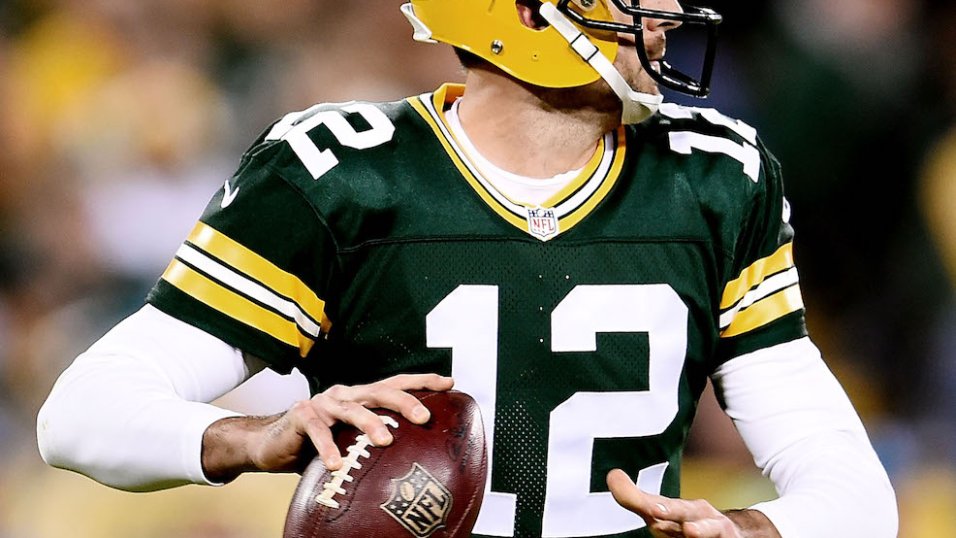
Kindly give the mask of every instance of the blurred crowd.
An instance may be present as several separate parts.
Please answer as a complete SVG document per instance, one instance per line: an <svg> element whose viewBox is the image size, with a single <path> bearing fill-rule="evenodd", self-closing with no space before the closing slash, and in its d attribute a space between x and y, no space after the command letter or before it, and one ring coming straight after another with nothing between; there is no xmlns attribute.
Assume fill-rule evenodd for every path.
<svg viewBox="0 0 956 538"><path fill-rule="evenodd" d="M63 536L277 536L295 477L249 477L216 492L203 487L140 496L115 492L41 465L33 431L36 412L57 376L75 356L121 318L136 310L211 196L231 174L243 149L276 117L321 101L393 100L462 79L462 71L449 48L414 43L396 0L0 0L0 538ZM903 537L956 536L956 76L956 4L942 0L717 0L704 3L725 13L713 95L706 103L755 126L782 163L797 232L796 253L813 337L859 409L901 498ZM737 504L768 493L732 430L711 401L702 407L688 455L686 492ZM251 390L223 404L261 410L261 392Z"/></svg>

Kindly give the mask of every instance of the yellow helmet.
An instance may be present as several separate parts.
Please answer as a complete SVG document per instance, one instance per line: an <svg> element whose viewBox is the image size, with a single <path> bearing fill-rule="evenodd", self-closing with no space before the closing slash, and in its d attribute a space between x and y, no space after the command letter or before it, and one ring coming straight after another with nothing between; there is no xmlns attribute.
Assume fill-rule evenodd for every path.
<svg viewBox="0 0 956 538"><path fill-rule="evenodd" d="M656 18L706 26L708 33L708 43L700 77L696 78L683 74L662 61L653 65L642 45L636 49L649 75L663 85L682 92L701 97L707 95L715 48L716 29L722 17L710 9L686 7L677 12L653 10L640 7L640 2L629 0L517 0L538 7L538 14L549 23L548 27L539 29L529 28L519 20L514 0L411 0L401 8L415 29L415 40L431 42L443 42L481 57L516 78L534 85L555 88L582 86L610 76L602 72L612 68L604 62L613 63L618 49L618 32L636 35L636 43L643 43L642 18ZM611 11L610 4L633 19L633 24L616 22Z"/></svg>
<svg viewBox="0 0 956 538"><path fill-rule="evenodd" d="M553 88L581 86L596 81L600 75L578 56L559 33L547 29L538 30L525 26L518 18L514 0L410 0L411 9L403 7L415 27L417 40L432 40L446 43L480 57L518 79L534 85ZM592 36L592 41L607 58L615 58L618 46L616 33L602 32ZM593 7L587 15L609 23L613 20L605 1L592 1Z"/></svg>

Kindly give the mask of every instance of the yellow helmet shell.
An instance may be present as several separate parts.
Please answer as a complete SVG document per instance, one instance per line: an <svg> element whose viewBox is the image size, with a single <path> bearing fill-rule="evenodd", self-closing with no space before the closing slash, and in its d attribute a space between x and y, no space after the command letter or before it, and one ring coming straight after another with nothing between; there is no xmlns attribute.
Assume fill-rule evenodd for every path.
<svg viewBox="0 0 956 538"><path fill-rule="evenodd" d="M599 79L600 75L571 48L566 40L554 28L533 29L524 25L519 18L515 0L410 0L411 9L403 8L416 30L416 39L439 41L467 51L486 60L518 79L533 85L557 88L583 86ZM579 27L608 59L614 61L618 46L616 33L600 32ZM606 0L592 0L588 2L574 3L572 9L578 10L589 18L607 21L613 20ZM557 0L540 0L556 4ZM580 7L591 3L591 8Z"/></svg>

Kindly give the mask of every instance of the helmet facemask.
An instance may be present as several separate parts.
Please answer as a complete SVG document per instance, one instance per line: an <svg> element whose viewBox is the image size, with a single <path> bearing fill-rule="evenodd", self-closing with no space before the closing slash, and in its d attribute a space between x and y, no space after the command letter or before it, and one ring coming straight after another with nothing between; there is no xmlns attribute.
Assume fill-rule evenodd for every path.
<svg viewBox="0 0 956 538"><path fill-rule="evenodd" d="M713 11L701 8L690 8L690 12L675 12L651 10L628 4L623 0L608 0L624 13L632 17L632 24L586 17L587 11L603 0L559 0L554 4L544 1L540 5L540 13L567 42L572 50L598 73L622 101L622 124L633 124L641 122L656 112L664 99L661 95L641 92L633 89L613 64L613 58L609 58L600 52L595 45L590 32L583 32L581 28L612 34L625 33L634 35L636 52L645 71L653 80L666 87L698 97L705 97L709 91L709 83L715 50L716 29L722 17ZM708 31L708 42L700 77L694 78L672 67L661 58L651 59L644 45L642 21L644 17L676 21L682 24L704 24Z"/></svg>
<svg viewBox="0 0 956 538"><path fill-rule="evenodd" d="M601 31L630 34L634 36L638 56L643 67L651 78L663 86L679 92L700 98L706 97L710 91L710 82L716 50L716 42L718 27L722 20L722 16L711 9L689 6L682 6L682 12L676 12L641 8L639 0L608 0L623 13L633 18L632 24L601 20L587 17L588 6L593 6L599 0L558 0L556 4L558 9L571 20L581 27ZM657 19L677 22L682 25L699 26L706 32L706 45L699 75L693 76L675 68L662 58L657 60L658 66L654 66L643 43L643 18Z"/></svg>

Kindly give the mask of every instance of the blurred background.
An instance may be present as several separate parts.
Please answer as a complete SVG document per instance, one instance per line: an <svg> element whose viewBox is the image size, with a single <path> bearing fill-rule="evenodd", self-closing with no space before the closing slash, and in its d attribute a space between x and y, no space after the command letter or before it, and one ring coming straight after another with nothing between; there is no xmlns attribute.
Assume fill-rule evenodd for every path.
<svg viewBox="0 0 956 538"><path fill-rule="evenodd" d="M0 0L0 538L81 537L279 537L295 476L247 476L221 489L194 487L152 494L120 494L74 474L47 468L38 457L34 431L35 414L59 373L98 336L138 307L211 196L231 174L243 149L275 118L319 101L395 100L463 77L449 48L414 43L394 0ZM796 252L813 336L860 412L900 497L903 538L956 536L956 80L956 4L940 0L730 0L706 3L725 14L711 105L756 127L782 162L797 231ZM709 396L700 412L687 454L685 496L710 498L720 507L743 506L774 494ZM218 403L241 410L279 410L303 390L300 380L272 375ZM672 55L685 54L672 34ZM277 396L263 399L264 389L276 389Z"/></svg>

